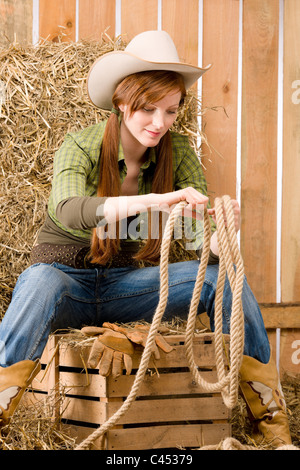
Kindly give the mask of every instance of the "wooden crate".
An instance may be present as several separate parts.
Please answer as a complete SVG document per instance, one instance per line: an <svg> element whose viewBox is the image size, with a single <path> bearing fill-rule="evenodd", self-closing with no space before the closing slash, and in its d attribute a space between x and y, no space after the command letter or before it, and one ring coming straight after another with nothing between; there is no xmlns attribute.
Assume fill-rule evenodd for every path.
<svg viewBox="0 0 300 470"><path fill-rule="evenodd" d="M138 393L137 398L126 413L106 435L102 448L110 450L136 450L161 448L196 448L202 445L211 445L219 443L222 439L231 436L230 411L225 407L221 395L203 393L193 381L185 356L184 335L166 336L169 343L174 346L174 350L168 354L161 352L161 358L157 362L151 359L147 373ZM53 336L49 341L42 360L45 366L51 360L50 367L45 376L43 371L38 375L33 384L36 397L39 393L58 394L63 389L65 397L61 402L63 409L58 410L61 415L61 422L68 425L70 434L77 437L77 444L82 441L116 412L129 394L141 356L142 348L136 352L133 358L133 373L129 376L123 375L116 379L111 377L105 378L99 375L98 370L84 370L83 364L87 363L89 348L75 349L59 341L59 336ZM214 346L214 335L209 333L196 336L194 342L195 360L207 381L216 381ZM95 449L100 448L101 444L95 441ZM225 342L228 346L229 337L225 335ZM40 381L44 374L44 380Z"/></svg>

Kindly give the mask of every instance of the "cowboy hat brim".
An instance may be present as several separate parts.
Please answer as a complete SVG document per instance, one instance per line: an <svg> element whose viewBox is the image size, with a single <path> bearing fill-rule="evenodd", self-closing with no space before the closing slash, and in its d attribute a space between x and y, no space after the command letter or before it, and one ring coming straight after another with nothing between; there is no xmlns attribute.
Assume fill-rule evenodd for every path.
<svg viewBox="0 0 300 470"><path fill-rule="evenodd" d="M187 89L191 87L212 65L202 68L179 62L153 62L142 59L128 52L122 51L113 51L102 56L93 64L88 75L87 82L87 87L88 95L93 104L102 109L107 110L111 110L112 106L112 97L118 84L126 77L134 73L145 71L164 70L177 72L183 76L184 82Z"/></svg>

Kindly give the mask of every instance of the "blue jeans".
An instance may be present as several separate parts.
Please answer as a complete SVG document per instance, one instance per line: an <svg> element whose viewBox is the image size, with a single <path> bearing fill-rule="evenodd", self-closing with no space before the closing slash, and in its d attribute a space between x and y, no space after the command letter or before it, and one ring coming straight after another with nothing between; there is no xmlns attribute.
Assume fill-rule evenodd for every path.
<svg viewBox="0 0 300 470"><path fill-rule="evenodd" d="M140 320L151 322L159 300L159 286L160 280L159 267L136 268L132 267L123 268L77 269L55 263L49 264L38 263L27 268L20 276L16 284L10 305L0 325L0 366L5 367L25 359L35 360L41 356L50 333L60 329L72 328L79 329L85 325L100 325L106 321L123 323ZM163 320L168 320L174 317L186 318L188 313L199 265L198 260L169 264L169 297ZM264 363L268 362L270 355L269 342L259 307L245 278L242 299L245 318L245 354L255 358ZM208 265L199 305L199 314L206 312L210 318L211 329L214 330L214 302L218 271L218 265ZM224 291L223 310L224 333L230 333L231 291L227 280Z"/></svg>

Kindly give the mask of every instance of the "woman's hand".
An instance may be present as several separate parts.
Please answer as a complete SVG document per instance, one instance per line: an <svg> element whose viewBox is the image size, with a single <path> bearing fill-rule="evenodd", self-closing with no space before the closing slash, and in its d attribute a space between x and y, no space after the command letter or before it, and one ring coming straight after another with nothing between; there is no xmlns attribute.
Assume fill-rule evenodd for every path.
<svg viewBox="0 0 300 470"><path fill-rule="evenodd" d="M185 200L187 203L183 210L185 216L192 216L193 218L202 219L203 217L203 211L207 206L209 200L207 196L204 195L192 187L188 187L183 189L163 194L153 193L143 195L129 196L109 197L105 202L101 213L104 215L105 219L108 224L113 223L129 216L133 216L142 212L145 212L149 209L171 212L178 203Z"/></svg>
<svg viewBox="0 0 300 470"><path fill-rule="evenodd" d="M181 201L186 201L187 203L183 210L185 216L190 216L196 219L203 219L203 210L207 208L209 198L192 187L188 187L183 189L163 194L152 193L144 195L132 196L109 197L104 204L104 215L107 223L111 223L129 216L133 216L141 212L144 212L151 208L169 212ZM235 200L231 201L234 213L235 223L235 229L237 233L240 228L240 210L238 202ZM212 216L213 220L216 221L215 214L215 209L208 209L208 214Z"/></svg>
<svg viewBox="0 0 300 470"><path fill-rule="evenodd" d="M237 200L231 200L234 216L234 222L236 234L240 229L241 223L240 208L239 204ZM213 219L216 223L216 219L215 208L211 208L213 209L208 209L208 214L212 216ZM226 218L225 220L225 226L226 224Z"/></svg>
<svg viewBox="0 0 300 470"><path fill-rule="evenodd" d="M185 200L188 204L186 207L190 209L195 209L197 205L204 205L206 208L209 200L208 197L204 195L191 186L186 188L162 195L173 204L175 204Z"/></svg>
<svg viewBox="0 0 300 470"><path fill-rule="evenodd" d="M152 207L156 207L160 210L170 212L174 207L176 205L182 201L186 201L188 203L184 208L184 216L191 216L194 218L203 218L203 211L207 206L209 200L207 196L204 195L192 187L188 187L183 189L163 194L153 194Z"/></svg>

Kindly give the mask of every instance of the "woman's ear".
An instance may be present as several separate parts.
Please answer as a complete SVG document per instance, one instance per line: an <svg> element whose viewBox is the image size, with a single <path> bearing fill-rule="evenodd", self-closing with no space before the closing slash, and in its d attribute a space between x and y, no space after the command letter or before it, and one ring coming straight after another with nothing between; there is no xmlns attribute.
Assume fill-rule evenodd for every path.
<svg viewBox="0 0 300 470"><path fill-rule="evenodd" d="M122 113L124 113L126 109L126 105L122 104L121 105L120 103L119 108Z"/></svg>

